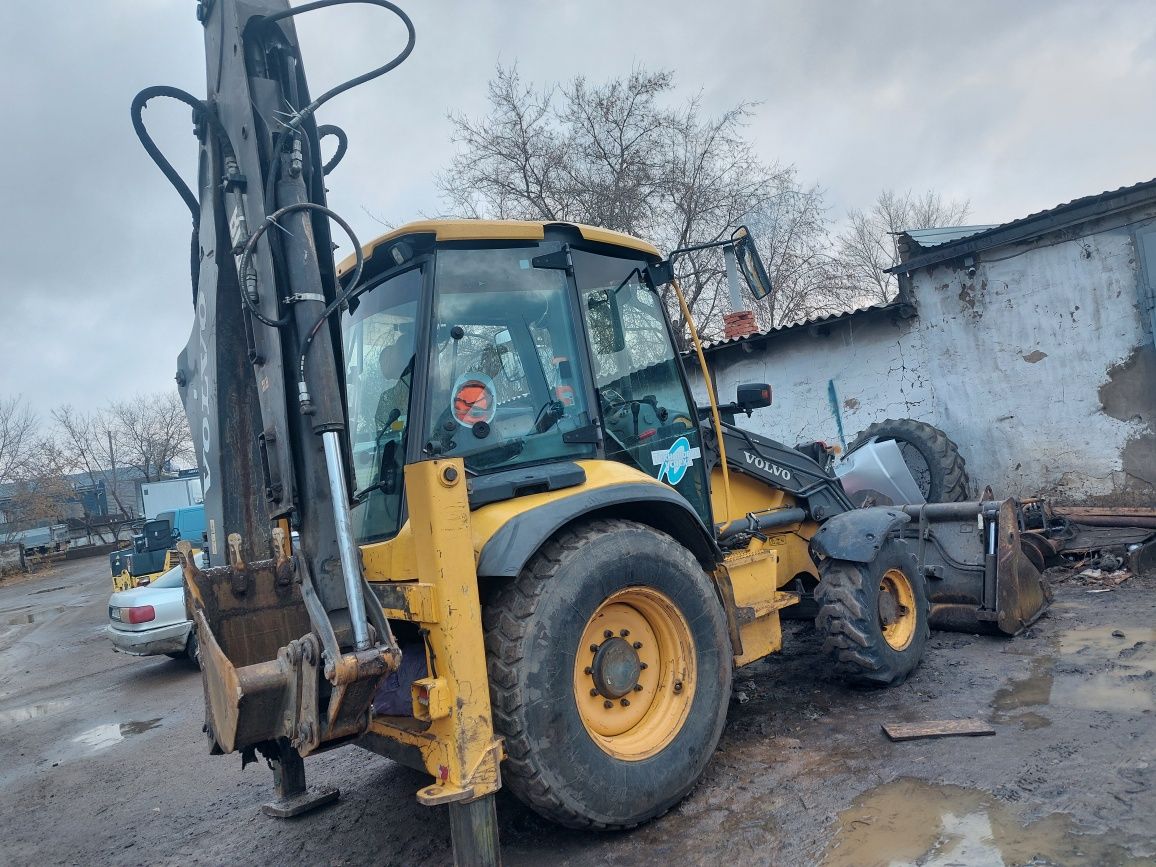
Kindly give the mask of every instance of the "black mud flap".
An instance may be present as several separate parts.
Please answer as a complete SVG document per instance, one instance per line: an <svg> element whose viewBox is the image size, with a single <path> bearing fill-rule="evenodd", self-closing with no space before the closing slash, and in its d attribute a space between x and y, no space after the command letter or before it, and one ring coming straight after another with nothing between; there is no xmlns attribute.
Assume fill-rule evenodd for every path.
<svg viewBox="0 0 1156 867"><path fill-rule="evenodd" d="M1022 546L1020 536L1024 516L1017 500L930 504L900 507L915 520L903 530L903 536L913 548L928 582L932 627L943 630L1017 635L1033 623L1048 609L1052 596L1049 586Z"/></svg>
<svg viewBox="0 0 1156 867"><path fill-rule="evenodd" d="M873 507L850 511L835 516L824 523L811 540L812 552L822 557L864 563L872 563L888 536L897 528L909 523L911 517L899 507Z"/></svg>

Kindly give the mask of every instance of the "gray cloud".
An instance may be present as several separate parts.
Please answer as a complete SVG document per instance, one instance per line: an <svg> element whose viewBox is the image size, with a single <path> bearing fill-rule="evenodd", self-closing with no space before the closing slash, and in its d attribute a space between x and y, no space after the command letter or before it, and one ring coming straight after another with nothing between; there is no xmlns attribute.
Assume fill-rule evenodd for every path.
<svg viewBox="0 0 1156 867"><path fill-rule="evenodd" d="M329 104L321 120L343 125L351 137L350 154L330 179L331 204L350 219L364 241L384 229L370 214L396 223L439 208L431 180L453 151L446 111L483 112L487 80L496 62L518 62L527 79L543 82L618 75L637 65L674 68L681 96L699 92L710 111L747 99L760 102L749 131L766 160L797 165L802 180L826 186L833 214L868 204L881 187L928 189L971 200L974 220L995 223L1093 192L1151 178L1156 116L1147 108L1156 84L1156 21L1149 2L1005 2L745 3L725 7L686 0L656 4L605 2L518 4L484 1L407 4L418 28L417 49L399 70ZM175 357L188 335L187 212L135 142L127 107L137 88L165 82L203 93L202 36L189 1L0 4L0 70L6 83L0 153L0 393L24 392L42 412L63 401L89 408L136 391L170 387ZM313 14L298 25L314 93L373 65L398 46L402 29L382 13L356 7ZM145 114L159 142L189 177L195 157L186 110L158 104Z"/></svg>

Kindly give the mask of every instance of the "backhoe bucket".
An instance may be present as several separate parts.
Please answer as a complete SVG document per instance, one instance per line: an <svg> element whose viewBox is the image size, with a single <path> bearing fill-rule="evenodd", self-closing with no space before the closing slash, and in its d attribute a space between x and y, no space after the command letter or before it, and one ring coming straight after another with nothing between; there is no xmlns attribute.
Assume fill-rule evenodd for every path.
<svg viewBox="0 0 1156 867"><path fill-rule="evenodd" d="M358 735L368 725L368 708L380 681L389 671L388 661L380 651L339 654L335 641L331 650L310 621L310 601L324 617L301 558L289 556L287 550L275 559L244 563L239 559L240 539L230 536L231 565L201 570L186 552L184 560L187 597L200 648L209 739L212 751L227 753L285 740L304 757L325 743Z"/></svg>
<svg viewBox="0 0 1156 867"><path fill-rule="evenodd" d="M912 505L902 507L914 519L902 533L914 550L928 580L932 627L951 631L990 632L1015 635L1027 628L1048 609L1052 596L1049 586L1022 546L1020 534L1025 522L1019 502L1012 500Z"/></svg>

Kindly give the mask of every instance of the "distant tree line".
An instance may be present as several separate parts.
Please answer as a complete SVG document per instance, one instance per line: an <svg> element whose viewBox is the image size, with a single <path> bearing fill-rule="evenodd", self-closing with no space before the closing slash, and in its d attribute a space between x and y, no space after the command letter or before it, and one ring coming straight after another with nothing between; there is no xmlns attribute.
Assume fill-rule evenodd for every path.
<svg viewBox="0 0 1156 867"><path fill-rule="evenodd" d="M793 167L762 162L744 132L755 105L743 101L717 115L707 115L698 96L672 102L673 73L638 69L626 76L595 84L580 75L565 83L540 88L523 80L516 67L499 66L489 84L489 108L483 117L450 114L458 153L437 180L449 216L582 222L624 232L649 240L664 251L721 239L737 225L747 224L755 235L775 290L754 308L760 327L769 328L893 299L897 284L885 270L897 263L894 233L904 229L957 224L968 215L968 202L944 201L934 190L920 195L884 190L867 210L851 210L838 225L831 217L821 187L802 183ZM722 256L706 250L681 259L677 276L699 328L707 337L718 335L728 304ZM665 301L680 332L684 326L667 289Z"/></svg>
<svg viewBox="0 0 1156 867"><path fill-rule="evenodd" d="M40 418L20 396L0 396L0 508L6 520L0 527L0 542L9 541L21 530L59 522L76 513L77 477L83 487L103 484L110 512L132 516L136 501L129 501L120 483L128 473L143 483L164 478L176 462L191 462L195 457L183 408L176 392L144 394L86 413L65 404L52 410L48 420Z"/></svg>

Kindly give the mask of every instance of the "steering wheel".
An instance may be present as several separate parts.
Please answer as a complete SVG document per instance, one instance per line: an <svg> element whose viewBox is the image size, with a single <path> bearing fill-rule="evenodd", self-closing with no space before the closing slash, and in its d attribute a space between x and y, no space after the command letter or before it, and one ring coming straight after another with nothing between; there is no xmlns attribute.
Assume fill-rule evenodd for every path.
<svg viewBox="0 0 1156 867"><path fill-rule="evenodd" d="M650 396L634 399L627 399L614 389L604 389L599 392L604 414L608 414L612 411L621 407L648 406L654 411L659 421L664 423L668 414L665 408L659 405L657 399Z"/></svg>

